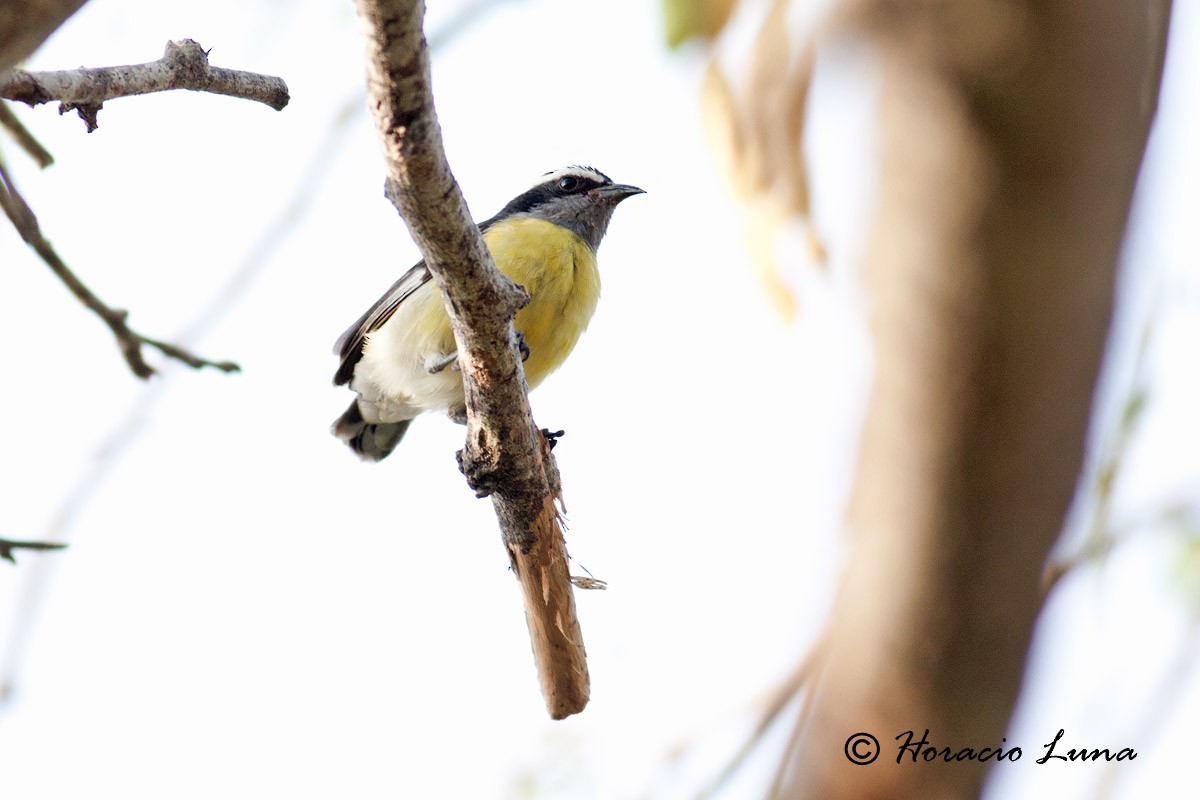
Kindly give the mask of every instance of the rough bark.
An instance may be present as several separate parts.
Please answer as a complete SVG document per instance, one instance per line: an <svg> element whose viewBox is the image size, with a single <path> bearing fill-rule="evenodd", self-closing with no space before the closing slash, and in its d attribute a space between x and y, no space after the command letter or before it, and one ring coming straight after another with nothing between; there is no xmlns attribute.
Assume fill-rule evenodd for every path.
<svg viewBox="0 0 1200 800"><path fill-rule="evenodd" d="M456 339L467 402L468 433L459 463L478 495L492 497L511 562L522 587L534 654L548 711L557 720L585 708L590 689L582 636L575 610L565 548L555 506L558 493L557 475L547 448L532 419L512 321L528 295L496 270L446 161L432 95L428 50L422 29L424 3L417 0L358 0L357 7L366 32L368 104L376 120L385 156L388 195L404 219L446 300Z"/></svg>

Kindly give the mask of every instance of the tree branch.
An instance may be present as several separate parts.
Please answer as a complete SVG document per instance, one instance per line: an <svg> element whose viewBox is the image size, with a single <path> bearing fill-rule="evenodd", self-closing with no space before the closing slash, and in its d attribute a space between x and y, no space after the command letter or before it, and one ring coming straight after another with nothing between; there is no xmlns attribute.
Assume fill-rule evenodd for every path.
<svg viewBox="0 0 1200 800"><path fill-rule="evenodd" d="M178 42L168 42L163 58L157 61L137 65L42 72L31 72L15 69L0 73L0 97L23 102L31 106L55 100L61 102L60 113L76 110L91 133L98 125L97 114L105 101L119 97L182 89L226 95L263 103L277 110L282 110L290 100L286 83L278 77L213 67L209 64L207 52L195 40L186 39Z"/></svg>
<svg viewBox="0 0 1200 800"><path fill-rule="evenodd" d="M721 770L701 788L694 800L710 800L718 796L732 776L747 763L750 757L762 745L767 734L791 704L811 685L824 657L825 642L828 637L827 631L809 650L793 669L791 673L772 690L767 698L751 733ZM777 788L767 793L766 797L773 798L778 792ZM772 783L777 787L782 779L778 777ZM808 701L806 695L802 702Z"/></svg>
<svg viewBox="0 0 1200 800"><path fill-rule="evenodd" d="M79 301L96 314L111 330L128 365L137 377L147 379L156 372L143 358L142 346L153 347L165 355L197 369L208 366L227 373L240 370L238 365L228 361L214 362L196 356L177 346L144 336L132 330L127 323L128 311L109 307L82 282L59 256L42 233L37 219L32 210L17 191L2 163L0 163L0 206L26 243L35 251Z"/></svg>
<svg viewBox="0 0 1200 800"><path fill-rule="evenodd" d="M467 402L468 428L466 447L458 454L461 467L479 496L491 495L514 571L520 581L542 690L550 715L557 720L581 711L588 701L589 683L585 654L567 567L567 557L557 510L558 486L546 473L553 460L532 419L512 322L515 312L528 301L526 293L497 271L446 162L433 103L428 55L422 28L424 5L420 0L356 0L365 28L369 105L377 123L385 155L388 196L404 218L446 301L456 340Z"/></svg>
<svg viewBox="0 0 1200 800"><path fill-rule="evenodd" d="M4 128L19 146L35 161L40 168L45 169L54 163L53 157L21 122L6 102L0 102L0 127Z"/></svg>
<svg viewBox="0 0 1200 800"><path fill-rule="evenodd" d="M23 541L0 538L0 558L15 564L16 560L13 551L17 549L40 551L60 550L66 548L67 544L30 541Z"/></svg>
<svg viewBox="0 0 1200 800"><path fill-rule="evenodd" d="M297 171L293 195L264 227L223 285L213 292L208 301L176 335L176 341L188 346L200 341L228 315L238 299L259 276L271 257L300 227L337 161L330 155L339 153L365 103L365 89L360 82L356 90L343 100L331 116L326 133L315 146L304 168ZM111 475L145 429L154 409L164 399L177 370L163 370L162 378L146 388L95 448L91 461L62 498L47 529L52 539L68 538L106 478ZM7 641L0 641L0 705L17 681L37 620L36 609L41 607L40 600L51 590L51 573L34 565L12 610ZM468 5L429 37L431 51L450 42L470 25L482 19L484 11L496 2Z"/></svg>

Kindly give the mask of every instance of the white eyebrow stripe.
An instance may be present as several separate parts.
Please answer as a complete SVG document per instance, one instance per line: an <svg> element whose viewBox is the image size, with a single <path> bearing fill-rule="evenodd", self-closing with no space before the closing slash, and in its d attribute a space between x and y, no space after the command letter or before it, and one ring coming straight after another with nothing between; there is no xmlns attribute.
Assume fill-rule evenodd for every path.
<svg viewBox="0 0 1200 800"><path fill-rule="evenodd" d="M570 176L592 180L601 183L611 183L611 179L594 168L579 166L569 166L544 174L531 188L545 184L556 182L563 177Z"/></svg>

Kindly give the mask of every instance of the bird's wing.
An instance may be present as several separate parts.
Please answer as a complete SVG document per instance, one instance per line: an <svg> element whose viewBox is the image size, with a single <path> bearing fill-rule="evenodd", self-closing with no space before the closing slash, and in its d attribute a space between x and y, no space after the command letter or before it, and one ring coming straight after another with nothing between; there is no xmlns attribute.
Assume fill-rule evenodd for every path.
<svg viewBox="0 0 1200 800"><path fill-rule="evenodd" d="M334 385L343 385L351 380L355 367L361 358L367 335L379 329L394 313L401 303L415 291L432 278L423 260L409 270L361 317L338 338L334 346L334 353L342 359L334 378Z"/></svg>
<svg viewBox="0 0 1200 800"><path fill-rule="evenodd" d="M342 359L334 379L334 385L343 385L351 380L356 365L361 358L366 336L380 328L394 313L400 303L431 279L432 275L422 260L407 272L355 323L338 338L332 350ZM505 217L504 211L478 224L481 234Z"/></svg>

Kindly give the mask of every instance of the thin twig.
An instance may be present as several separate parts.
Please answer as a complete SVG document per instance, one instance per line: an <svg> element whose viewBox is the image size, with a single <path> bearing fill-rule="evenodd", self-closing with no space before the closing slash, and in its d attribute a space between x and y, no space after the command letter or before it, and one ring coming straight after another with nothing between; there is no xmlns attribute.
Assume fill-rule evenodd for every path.
<svg viewBox="0 0 1200 800"><path fill-rule="evenodd" d="M1187 627L1178 643L1174 654L1148 698L1138 706L1140 719L1134 734L1128 741L1136 742L1139 750L1148 749L1154 738L1161 737L1166 728L1166 723L1183 705L1182 700L1189 683L1194 681L1196 663L1200 658L1200 606L1196 606L1196 598L1192 598ZM1095 800L1106 800L1113 795L1119 775L1117 762L1110 762L1105 766L1097 781Z"/></svg>
<svg viewBox="0 0 1200 800"><path fill-rule="evenodd" d="M263 229L226 281L175 338L184 346L194 347L236 307L236 301L271 262L271 256L289 239L321 194L320 190L336 162L334 154L342 151L342 145L364 107L366 95L361 87L350 93L331 117L326 133L311 153L306 167L298 175L292 198ZM178 370L165 368L160 379L148 385L93 451L92 460L60 501L46 533L53 538L68 538L97 492L143 433L155 407L161 402ZM23 575L26 584L10 614L14 620L7 640L0 647L0 703L10 696L36 626L37 610L49 590L52 574L48 562L33 563ZM450 32L437 31L430 38L430 50L453 40ZM485 6L475 7L473 21L481 20ZM453 23L455 35L466 27Z"/></svg>
<svg viewBox="0 0 1200 800"><path fill-rule="evenodd" d="M1098 467L1094 481L1091 521L1087 536L1073 554L1049 560L1044 570L1042 580L1042 596L1043 602L1066 575L1082 565L1103 560L1119 543L1120 537L1112 522L1112 511L1116 484L1127 459L1129 447L1143 419L1148 403L1149 394L1146 374L1148 354L1155 333L1154 320L1157 315L1151 311L1142 330L1134 360L1132 381L1111 438Z"/></svg>
<svg viewBox="0 0 1200 800"><path fill-rule="evenodd" d="M41 232L39 223L32 210L17 191L6 169L0 163L0 206L26 243L35 251L80 302L99 317L111 330L128 365L137 377L147 379L156 372L145 360L142 351L143 346L153 347L168 357L178 360L196 369L208 366L227 373L239 370L238 364L228 361L216 362L201 358L176 346L141 335L130 328L127 323L128 311L109 307L67 266Z"/></svg>
<svg viewBox="0 0 1200 800"><path fill-rule="evenodd" d="M61 550L68 546L63 543L54 543L34 541L23 541L0 538L0 558L15 564L16 560L13 554L13 550L20 549L39 551Z"/></svg>
<svg viewBox="0 0 1200 800"><path fill-rule="evenodd" d="M435 52L463 33L488 13L494 10L505 0L475 0L474 2L462 5L456 11L453 16L428 36L428 48L431 53Z"/></svg>
<svg viewBox="0 0 1200 800"><path fill-rule="evenodd" d="M289 101L287 85L281 78L254 73L213 67L209 64L207 52L195 40L186 39L178 42L168 42L163 58L157 61L134 65L56 71L32 72L15 69L0 73L0 97L33 105L53 101L61 102L60 114L74 109L86 123L89 133L98 126L96 116L104 102L119 97L182 89L232 96L262 103L281 111Z"/></svg>
<svg viewBox="0 0 1200 800"><path fill-rule="evenodd" d="M696 800L707 800L716 794L762 743L763 738L788 706L811 682L815 674L819 671L820 661L823 656L826 636L821 638L809 650L793 670L772 692L767 700L755 726L746 740L721 771L708 782L696 795ZM787 763L785 758L781 763Z"/></svg>
<svg viewBox="0 0 1200 800"><path fill-rule="evenodd" d="M44 169L54 163L53 157L21 122L6 102L0 102L0 127L4 128L23 150L37 163L39 167Z"/></svg>
<svg viewBox="0 0 1200 800"><path fill-rule="evenodd" d="M585 653L567 566L567 558L556 506L557 492L552 489L545 464L552 459L531 415L512 323L516 310L527 301L527 294L497 271L446 162L432 95L428 50L422 28L424 3L419 0L356 0L366 37L368 90L385 157L388 197L403 216L445 299L457 343L467 405L467 444L460 453L460 465L479 496L491 495L510 560L521 586L542 692L550 715L557 720L579 712L586 706L590 690Z"/></svg>
<svg viewBox="0 0 1200 800"><path fill-rule="evenodd" d="M784 783L788 776L793 754L799 743L800 737L806 727L813 708L812 698L814 693L810 691L804 697L795 722L784 749L770 786L765 796L770 800L781 797ZM825 666L825 661L828 651L828 644L832 635L827 628L820 640L813 646L801 667L805 669L804 679L806 683L818 681Z"/></svg>

